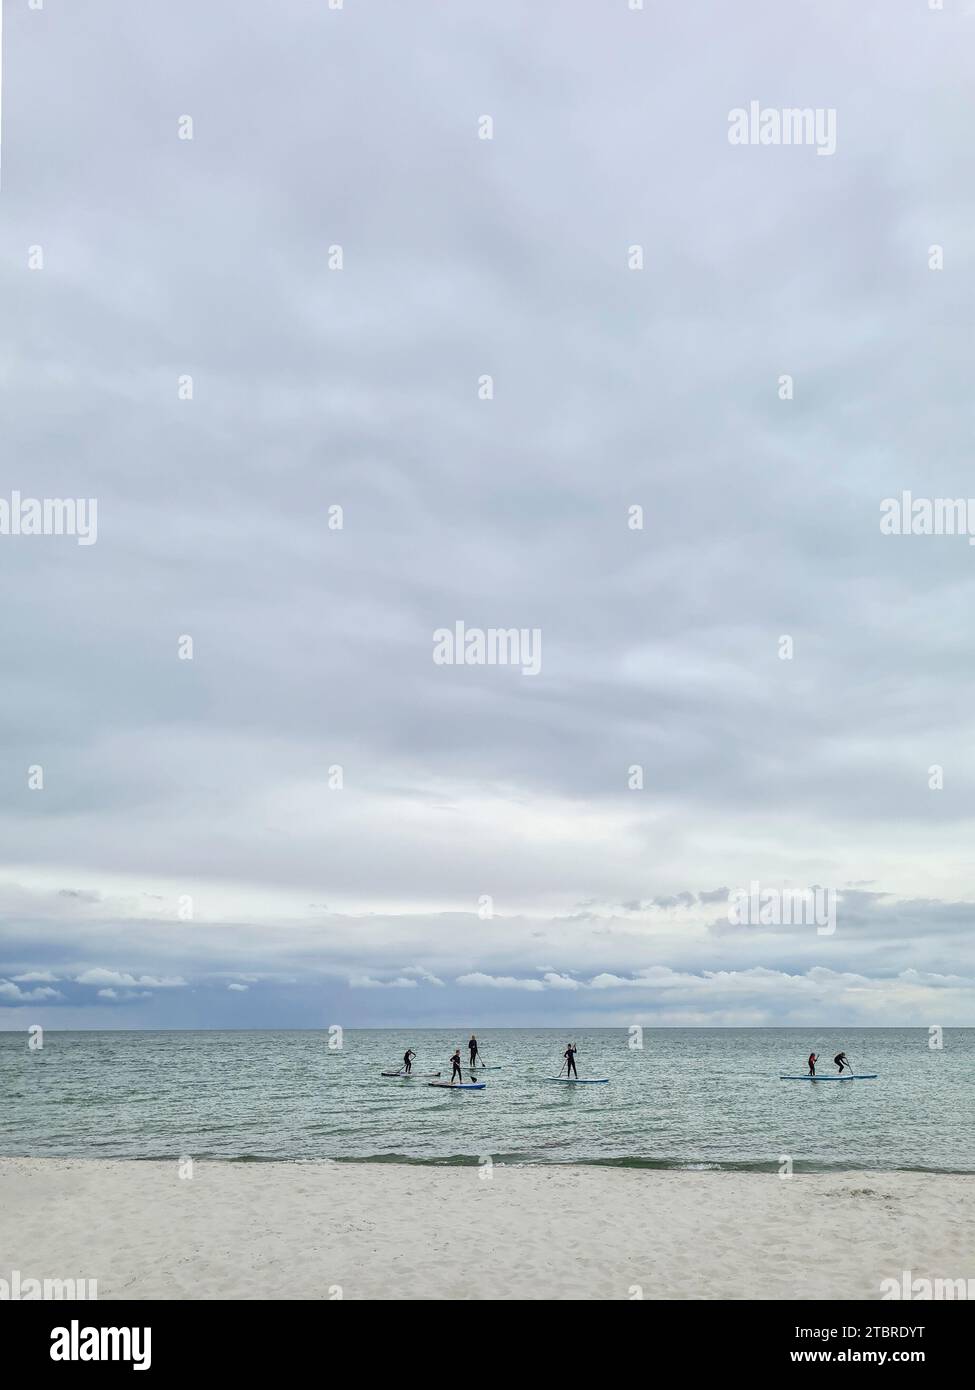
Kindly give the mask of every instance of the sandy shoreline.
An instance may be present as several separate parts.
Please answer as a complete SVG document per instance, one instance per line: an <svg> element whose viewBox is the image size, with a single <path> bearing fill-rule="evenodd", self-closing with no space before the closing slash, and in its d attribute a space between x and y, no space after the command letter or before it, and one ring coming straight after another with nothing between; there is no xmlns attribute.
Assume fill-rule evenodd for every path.
<svg viewBox="0 0 975 1390"><path fill-rule="evenodd" d="M99 1298L628 1299L638 1285L644 1298L879 1299L881 1280L910 1269L917 1278L975 1278L975 1176L862 1172L780 1178L774 1174L651 1171L574 1166L496 1167L488 1179L478 1169L380 1164L198 1162L190 1179L181 1179L176 1162L0 1158L0 1278L97 1278Z"/></svg>

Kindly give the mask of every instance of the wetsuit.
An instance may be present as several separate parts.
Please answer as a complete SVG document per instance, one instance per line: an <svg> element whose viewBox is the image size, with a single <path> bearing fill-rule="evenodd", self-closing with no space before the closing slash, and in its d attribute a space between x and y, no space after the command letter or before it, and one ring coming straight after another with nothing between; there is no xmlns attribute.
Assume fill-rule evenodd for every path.
<svg viewBox="0 0 975 1390"><path fill-rule="evenodd" d="M575 1060L575 1055L576 1049L570 1046L564 1055L567 1063L567 1077L573 1075L577 1076Z"/></svg>
<svg viewBox="0 0 975 1390"><path fill-rule="evenodd" d="M811 1053L808 1060L809 1072L810 1075L815 1075L815 1069L816 1055Z"/></svg>
<svg viewBox="0 0 975 1390"><path fill-rule="evenodd" d="M462 1082L463 1078L461 1067L459 1050L451 1057L452 1066L451 1083L452 1085L455 1079Z"/></svg>
<svg viewBox="0 0 975 1390"><path fill-rule="evenodd" d="M836 1065L839 1072L842 1073L843 1069L847 1065L847 1061L845 1053L840 1053L835 1056L833 1060Z"/></svg>
<svg viewBox="0 0 975 1390"><path fill-rule="evenodd" d="M410 1074L411 1070L411 1063L412 1059L415 1054L411 1050L407 1050L403 1057L404 1070L406 1074Z"/></svg>
<svg viewBox="0 0 975 1390"><path fill-rule="evenodd" d="M472 1037L468 1044L469 1056L469 1065L473 1070L478 1056L478 1047L476 1038Z"/></svg>

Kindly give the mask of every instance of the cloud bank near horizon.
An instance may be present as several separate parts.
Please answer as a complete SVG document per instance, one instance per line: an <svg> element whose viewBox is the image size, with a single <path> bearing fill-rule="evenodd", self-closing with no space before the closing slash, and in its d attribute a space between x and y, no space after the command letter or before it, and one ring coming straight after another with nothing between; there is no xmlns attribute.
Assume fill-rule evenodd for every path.
<svg viewBox="0 0 975 1390"><path fill-rule="evenodd" d="M556 1023L665 1026L968 1025L975 973L964 965L975 917L975 904L899 900L883 893L852 888L838 896L835 933L820 936L813 925L735 924L716 912L715 890L683 891L667 903L593 906L564 917L479 917L474 913L341 916L315 908L273 921L175 921L171 903L153 894L150 912L144 899L112 900L96 893L16 894L19 931L6 931L7 973L0 981L0 1027L21 1029L38 1022L47 1027L379 1027L474 1021L480 1027ZM151 973L162 959L180 966L168 975ZM96 963L124 953L125 969Z"/></svg>

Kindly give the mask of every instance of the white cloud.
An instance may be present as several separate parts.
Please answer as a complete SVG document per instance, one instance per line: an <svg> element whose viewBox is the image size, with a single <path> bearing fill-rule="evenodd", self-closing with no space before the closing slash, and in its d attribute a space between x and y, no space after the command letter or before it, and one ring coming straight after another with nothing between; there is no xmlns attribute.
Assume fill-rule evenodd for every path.
<svg viewBox="0 0 975 1390"><path fill-rule="evenodd" d="M59 991L46 987L42 987L27 991L20 989L18 985L12 981L0 979L0 998L10 999L19 1002L27 1002L59 999L63 997Z"/></svg>
<svg viewBox="0 0 975 1390"><path fill-rule="evenodd" d="M97 985L139 987L154 989L163 989L185 987L187 982L179 977L170 977L158 978L147 975L136 977L130 974L101 968L92 968L75 977L75 982L84 985Z"/></svg>
<svg viewBox="0 0 975 1390"><path fill-rule="evenodd" d="M444 981L423 967L407 967L402 972L403 976L414 977L419 981L439 987L444 987Z"/></svg>
<svg viewBox="0 0 975 1390"><path fill-rule="evenodd" d="M546 987L553 989L576 990L580 988L580 983L576 980L564 974L552 971L547 971L543 977Z"/></svg>
<svg viewBox="0 0 975 1390"><path fill-rule="evenodd" d="M357 975L349 978L349 987L357 989L406 988L417 988L417 979L407 978L402 976L388 980L382 980L366 975Z"/></svg>

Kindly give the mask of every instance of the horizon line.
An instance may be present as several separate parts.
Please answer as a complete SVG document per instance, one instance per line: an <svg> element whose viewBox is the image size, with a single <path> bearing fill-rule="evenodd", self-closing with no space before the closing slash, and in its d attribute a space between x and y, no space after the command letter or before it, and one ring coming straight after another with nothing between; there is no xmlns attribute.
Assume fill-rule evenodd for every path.
<svg viewBox="0 0 975 1390"><path fill-rule="evenodd" d="M687 1025L668 1024L568 1025L489 1025L479 1030L485 1032L512 1031L544 1031L563 1032L602 1031L624 1032L633 1027L639 1027L646 1031L803 1031L819 1028L848 1031L892 1031L915 1030L929 1032L931 1024L902 1024L872 1025L836 1023L818 1023L803 1025L721 1025L709 1024ZM389 1031L400 1033L412 1031L435 1031L466 1032L469 1025L443 1024L414 1024L374 1026L333 1024L316 1027L277 1026L169 1028L165 1027L89 1028L84 1027L60 1028L46 1025L28 1025L22 1028L7 1028L0 1025L0 1034L18 1034L39 1026L47 1033L88 1032L130 1033L153 1032L182 1033L213 1032L226 1033L275 1032L306 1032L327 1034L331 1027L341 1026L343 1033ZM972 1031L975 1025L946 1024L941 1026L943 1031Z"/></svg>

